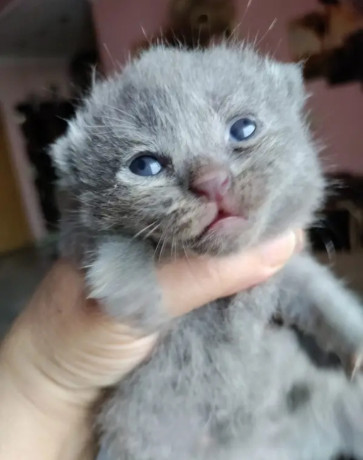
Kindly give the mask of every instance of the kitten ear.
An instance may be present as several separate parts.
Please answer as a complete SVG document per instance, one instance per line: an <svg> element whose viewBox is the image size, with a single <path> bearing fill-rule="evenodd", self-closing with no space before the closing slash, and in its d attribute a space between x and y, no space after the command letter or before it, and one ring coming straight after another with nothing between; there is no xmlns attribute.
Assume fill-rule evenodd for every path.
<svg viewBox="0 0 363 460"><path fill-rule="evenodd" d="M67 133L56 141L50 148L49 153L57 172L59 178L67 180L75 176L75 162L77 153L81 150L84 139L84 132L79 125L79 121L75 120L70 122L68 128Z"/></svg>
<svg viewBox="0 0 363 460"><path fill-rule="evenodd" d="M301 107L303 106L306 99L306 95L304 86L303 71L302 65L298 64L289 63L287 64L283 64L285 77L286 86L288 95L293 103L297 103Z"/></svg>
<svg viewBox="0 0 363 460"><path fill-rule="evenodd" d="M69 157L69 148L66 136L62 136L64 137L59 138L55 143L50 146L49 154L52 160L53 165L55 166L56 170L59 175L67 174L69 169L68 159Z"/></svg>

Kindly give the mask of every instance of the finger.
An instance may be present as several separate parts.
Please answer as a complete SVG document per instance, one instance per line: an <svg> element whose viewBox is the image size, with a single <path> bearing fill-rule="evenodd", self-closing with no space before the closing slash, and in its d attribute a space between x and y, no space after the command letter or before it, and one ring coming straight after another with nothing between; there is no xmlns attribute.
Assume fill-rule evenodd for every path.
<svg viewBox="0 0 363 460"><path fill-rule="evenodd" d="M143 360L152 349L157 339L157 334L145 335L128 325L114 320L103 313L101 308L95 301L87 300L82 274L72 265L64 261L58 261L53 267L41 284L27 307L17 319L4 341L0 351L25 394L29 394L41 405L54 410L52 402L62 400L68 405L70 398L76 397L74 404L78 407L87 403L94 398L98 388L110 385L121 378ZM42 391L45 386L48 390Z"/></svg>
<svg viewBox="0 0 363 460"><path fill-rule="evenodd" d="M184 314L191 310L216 299L230 295L253 286L265 280L282 268L295 251L301 250L303 243L303 233L299 231L291 231L279 238L259 247L232 256L216 258L206 257L197 257L189 260L183 259L163 266L158 269L158 277L163 290L164 302L171 314L177 316Z"/></svg>

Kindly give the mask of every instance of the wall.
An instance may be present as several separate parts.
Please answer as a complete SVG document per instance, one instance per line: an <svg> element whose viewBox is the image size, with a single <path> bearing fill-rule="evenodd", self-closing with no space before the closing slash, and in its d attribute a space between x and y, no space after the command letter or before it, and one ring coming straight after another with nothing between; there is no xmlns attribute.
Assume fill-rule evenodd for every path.
<svg viewBox="0 0 363 460"><path fill-rule="evenodd" d="M26 153L22 135L18 123L18 118L14 110L15 106L32 94L42 97L46 97L51 85L58 86L61 95L67 96L68 92L67 81L67 64L65 60L59 59L12 59L0 59L0 102L12 155L11 159L16 173L25 211L33 237L40 240L45 234L45 229L37 195L33 183L32 173Z"/></svg>
<svg viewBox="0 0 363 460"><path fill-rule="evenodd" d="M328 87L323 80L308 84L308 88L313 94L309 102L309 107L312 111L313 125L317 135L327 147L323 155L326 167L329 171L340 170L363 174L363 151L361 134L363 115L363 94L358 83L339 86L333 89ZM136 1L96 0L93 4L94 18L103 65L108 74L121 66L127 58L129 49L143 37L143 30L148 35L158 32L167 17L168 0L141 0ZM319 6L317 0L276 0L272 1L262 0L242 0L237 2L241 35L251 41L256 41L260 49L274 54L278 59L289 60L289 52L286 37L286 25L289 20Z"/></svg>
<svg viewBox="0 0 363 460"><path fill-rule="evenodd" d="M31 236L24 211L19 190L15 176L15 172L10 160L11 156L4 125L0 114L0 180L2 193L0 193L0 254L20 248L27 245L31 240Z"/></svg>
<svg viewBox="0 0 363 460"><path fill-rule="evenodd" d="M94 21L101 58L105 72L109 73L118 68L127 60L130 48L136 43L144 38L144 34L147 36L158 32L167 17L168 3L166 0L140 0L136 1L128 0L120 2L119 0L97 0L92 3Z"/></svg>

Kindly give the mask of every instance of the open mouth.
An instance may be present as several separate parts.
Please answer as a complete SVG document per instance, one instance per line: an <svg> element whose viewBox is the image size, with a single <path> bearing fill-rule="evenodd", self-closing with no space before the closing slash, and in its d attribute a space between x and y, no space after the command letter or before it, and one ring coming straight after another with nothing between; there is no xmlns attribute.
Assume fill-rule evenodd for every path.
<svg viewBox="0 0 363 460"><path fill-rule="evenodd" d="M212 233L217 234L232 233L238 230L242 230L247 221L245 217L238 215L230 213L222 209L219 209L218 213L212 221L206 226L201 235L204 236Z"/></svg>
<svg viewBox="0 0 363 460"><path fill-rule="evenodd" d="M213 221L207 226L205 230L207 231L211 229L220 222L225 219L227 219L233 217L237 217L223 210L219 209L217 214Z"/></svg>

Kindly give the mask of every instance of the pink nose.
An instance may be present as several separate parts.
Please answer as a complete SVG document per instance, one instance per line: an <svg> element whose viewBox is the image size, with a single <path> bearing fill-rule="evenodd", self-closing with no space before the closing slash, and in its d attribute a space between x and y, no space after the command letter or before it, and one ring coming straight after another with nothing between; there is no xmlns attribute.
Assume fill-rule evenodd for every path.
<svg viewBox="0 0 363 460"><path fill-rule="evenodd" d="M230 176L229 171L221 167L201 171L194 179L191 184L191 190L198 195L202 196L206 196L209 200L214 201L220 201L224 195L225 196L229 189L231 184L231 180Z"/></svg>

